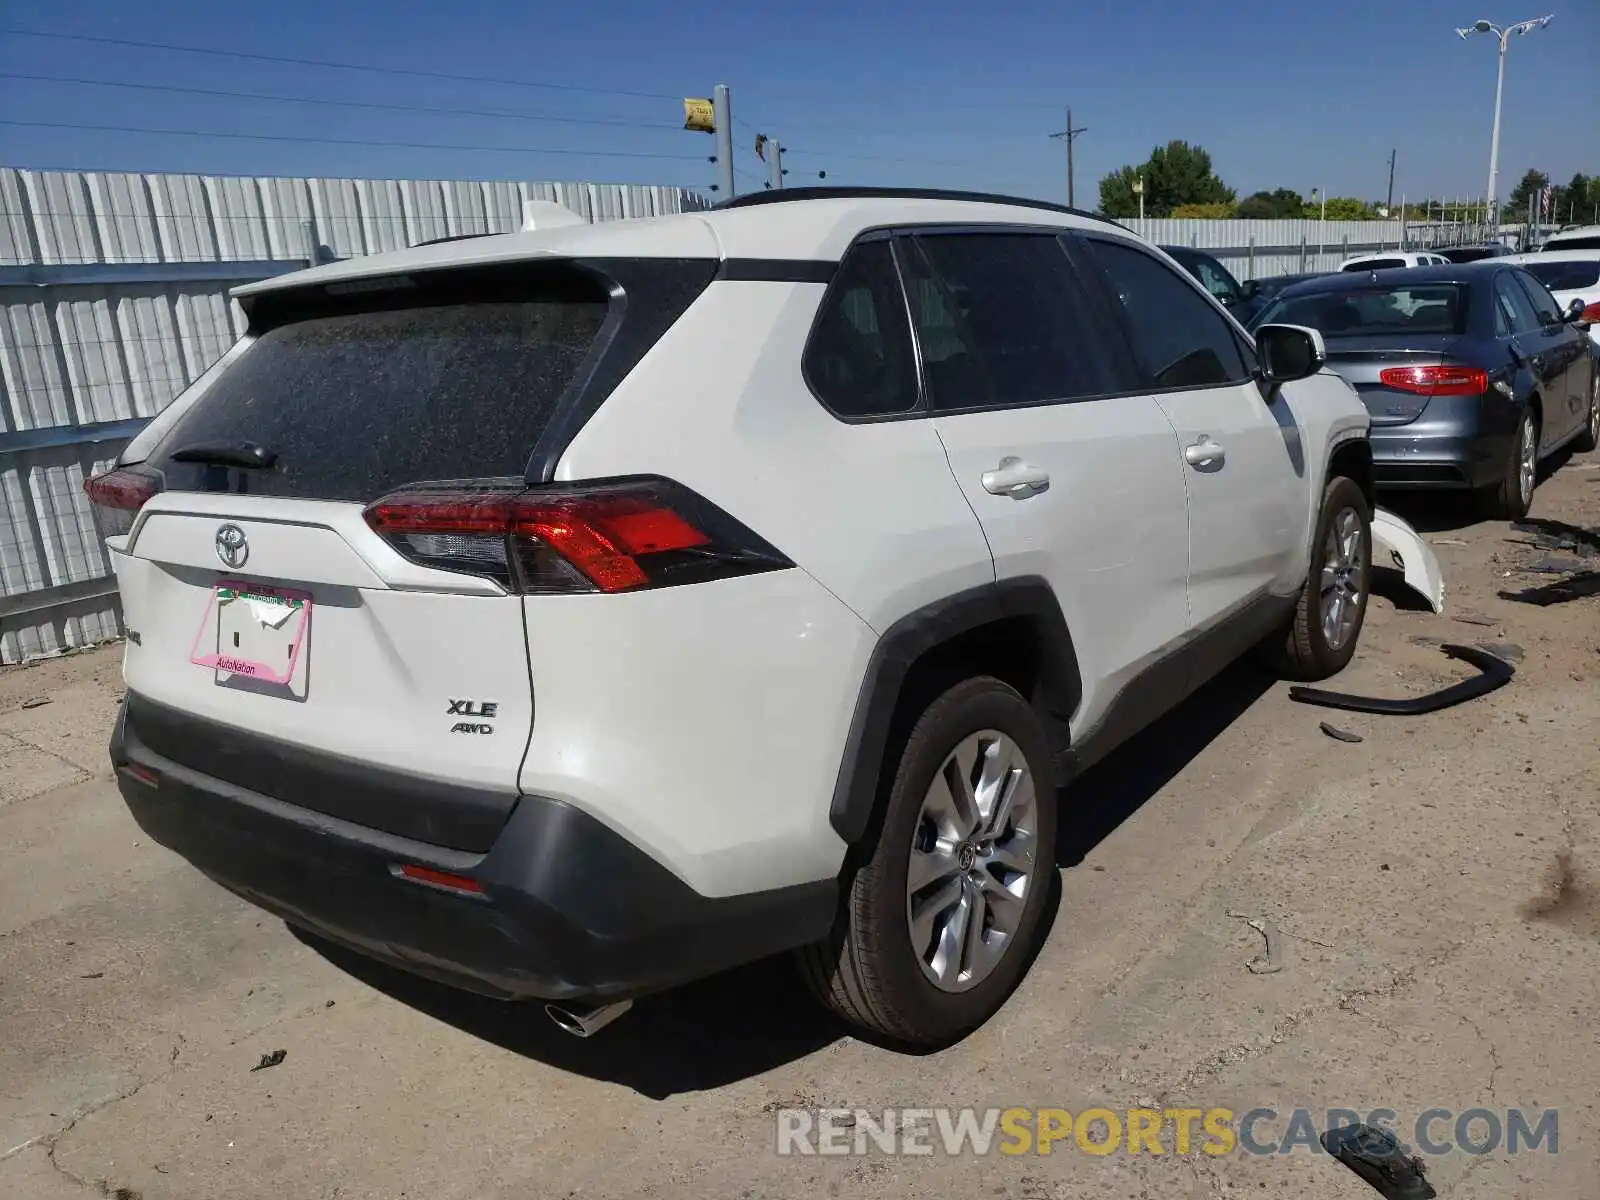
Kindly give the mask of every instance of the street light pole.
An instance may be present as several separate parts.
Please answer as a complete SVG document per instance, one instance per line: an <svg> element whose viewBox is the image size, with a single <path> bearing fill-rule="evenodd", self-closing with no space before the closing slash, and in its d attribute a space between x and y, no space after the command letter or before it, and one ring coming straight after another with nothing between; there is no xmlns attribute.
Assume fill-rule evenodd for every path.
<svg viewBox="0 0 1600 1200"><path fill-rule="evenodd" d="M1542 28L1550 22L1554 14L1548 14L1542 17L1527 20L1502 28L1480 18L1471 27L1455 29L1458 36L1464 40L1475 34L1489 33L1497 36L1499 49L1496 93L1492 129L1486 212L1487 224L1498 232L1497 186L1498 182L1498 161L1505 60L1510 38L1513 34L1524 35L1536 28Z"/></svg>

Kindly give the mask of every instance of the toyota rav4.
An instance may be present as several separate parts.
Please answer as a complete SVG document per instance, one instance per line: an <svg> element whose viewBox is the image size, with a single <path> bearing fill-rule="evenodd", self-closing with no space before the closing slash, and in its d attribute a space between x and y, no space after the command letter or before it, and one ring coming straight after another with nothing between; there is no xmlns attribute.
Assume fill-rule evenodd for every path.
<svg viewBox="0 0 1600 1200"><path fill-rule="evenodd" d="M86 486L118 573L127 633L124 703L110 748L122 792L139 825L230 890L312 933L418 973L507 998L539 998L568 1030L592 1033L643 994L791 949L819 998L856 1025L909 1047L949 1043L989 1018L1019 981L1045 933L1063 791L1083 769L1253 647L1302 679L1337 673L1355 650L1368 596L1372 486L1366 412L1309 329L1268 324L1251 337L1174 261L1109 220L1011 197L888 190L798 189L739 199L706 213L483 237L341 262L239 288L248 334Z"/></svg>

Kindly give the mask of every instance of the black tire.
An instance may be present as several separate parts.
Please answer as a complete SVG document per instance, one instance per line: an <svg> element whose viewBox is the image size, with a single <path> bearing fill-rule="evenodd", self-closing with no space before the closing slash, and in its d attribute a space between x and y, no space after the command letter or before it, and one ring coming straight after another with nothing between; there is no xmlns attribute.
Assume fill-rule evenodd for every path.
<svg viewBox="0 0 1600 1200"><path fill-rule="evenodd" d="M1321 680L1338 673L1348 664L1358 643L1370 591L1372 563L1371 507L1357 482L1342 476L1333 478L1326 485L1311 550L1310 566L1291 620L1271 646L1273 662L1279 674L1297 680ZM1348 511L1353 512L1360 531L1363 550L1359 569L1349 582L1356 589L1353 602L1356 608L1353 626L1337 646L1331 645L1323 627L1323 575L1330 535L1341 515Z"/></svg>
<svg viewBox="0 0 1600 1200"><path fill-rule="evenodd" d="M1584 430L1573 443L1575 450L1580 453L1586 453L1600 448L1600 358L1596 359L1591 374L1590 402L1587 423Z"/></svg>
<svg viewBox="0 0 1600 1200"><path fill-rule="evenodd" d="M799 951L802 975L819 1000L849 1023L887 1042L918 1050L946 1046L976 1029L997 1012L1026 972L1045 934L1044 913L1055 878L1056 799L1047 738L1031 704L1001 680L983 675L955 684L926 707L887 766L894 771L871 852L842 879L841 912L829 939ZM908 874L914 841L919 835L924 801L936 774L964 739L985 730L997 731L1014 742L1034 781L1034 840L1031 870L1016 927L990 973L964 991L944 991L928 977L913 941L908 919Z"/></svg>
<svg viewBox="0 0 1600 1200"><path fill-rule="evenodd" d="M1537 480L1537 450L1539 439L1539 418L1530 406L1524 410L1509 449L1502 477L1499 482L1480 493L1479 508L1482 515L1489 519L1513 521L1522 519L1528 514ZM1535 479L1524 489L1521 462L1526 438L1531 438L1535 451Z"/></svg>

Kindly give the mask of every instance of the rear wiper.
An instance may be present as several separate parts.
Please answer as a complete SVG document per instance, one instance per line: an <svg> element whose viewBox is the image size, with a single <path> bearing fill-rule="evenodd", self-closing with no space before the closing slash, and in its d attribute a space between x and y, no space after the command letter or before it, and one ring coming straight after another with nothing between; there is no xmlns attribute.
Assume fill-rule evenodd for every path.
<svg viewBox="0 0 1600 1200"><path fill-rule="evenodd" d="M177 462L209 464L254 469L269 469L279 457L275 450L250 442L225 443L219 442L203 442L180 447L169 455L170 460Z"/></svg>

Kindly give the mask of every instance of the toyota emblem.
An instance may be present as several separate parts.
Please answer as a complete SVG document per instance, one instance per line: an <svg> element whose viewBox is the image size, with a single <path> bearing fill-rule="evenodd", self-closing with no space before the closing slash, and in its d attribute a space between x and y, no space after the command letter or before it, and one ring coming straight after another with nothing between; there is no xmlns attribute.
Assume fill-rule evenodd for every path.
<svg viewBox="0 0 1600 1200"><path fill-rule="evenodd" d="M215 536L215 549L220 560L229 568L238 569L244 565L249 555L249 548L245 533L239 526L230 523L219 526Z"/></svg>

